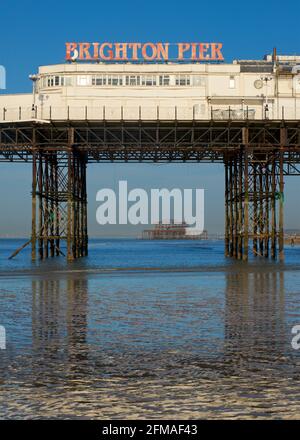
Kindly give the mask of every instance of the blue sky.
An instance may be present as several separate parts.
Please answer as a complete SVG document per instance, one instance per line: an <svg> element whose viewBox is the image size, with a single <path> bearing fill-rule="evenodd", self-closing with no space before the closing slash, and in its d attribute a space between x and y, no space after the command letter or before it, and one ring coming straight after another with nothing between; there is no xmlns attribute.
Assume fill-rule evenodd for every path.
<svg viewBox="0 0 300 440"><path fill-rule="evenodd" d="M220 2L187 1L183 2L153 0L149 2L125 1L104 2L96 1L75 2L71 1L52 2L18 1L12 0L2 5L0 19L0 64L5 66L7 73L7 93L30 92L31 86L28 75L37 71L39 65L64 62L65 41L166 41L170 42L189 41L218 41L224 44L223 55L228 62L235 58L259 59L276 47L280 54L300 54L299 23L300 7L298 1L272 2L253 1L249 2L234 1ZM224 190L222 166L213 165L128 165L104 165L89 166L88 178L90 233L98 235L104 233L95 221L96 202L95 197L98 188L115 186L119 179L127 179L131 187L177 187L180 178L180 187L197 187L206 189L206 227L210 232L223 231ZM0 197L1 203L0 234L30 235L30 186L31 174L30 165L0 164ZM288 178L286 186L286 227L300 227L298 184L297 178ZM109 234L124 232L134 234L134 230L116 229Z"/></svg>

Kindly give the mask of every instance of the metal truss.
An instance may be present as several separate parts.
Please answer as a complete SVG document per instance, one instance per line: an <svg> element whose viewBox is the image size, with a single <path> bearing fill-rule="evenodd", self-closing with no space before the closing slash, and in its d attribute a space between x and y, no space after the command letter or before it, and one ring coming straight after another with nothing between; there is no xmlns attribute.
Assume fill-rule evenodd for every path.
<svg viewBox="0 0 300 440"><path fill-rule="evenodd" d="M87 220L86 166L86 156L80 153L69 150L67 163L59 153L38 150L33 153L32 200L32 259L36 260L36 247L38 247L38 254L40 259L51 257L57 255L64 254L62 248L62 241L66 241L67 255L68 260L87 255L88 249Z"/></svg>
<svg viewBox="0 0 300 440"><path fill-rule="evenodd" d="M255 256L276 258L278 253L281 261L283 258L283 206L284 202L283 179L283 164L279 153L259 153L251 154L245 149L235 156L231 156L225 163L225 255L240 259L247 260L249 251L249 240L252 240L252 249Z"/></svg>
<svg viewBox="0 0 300 440"><path fill-rule="evenodd" d="M300 121L213 121L160 121L105 121L66 121L0 123L0 161L17 162L32 162L33 172L32 207L32 258L36 259L36 245L38 244L39 258L62 254L61 242L65 240L67 244L67 259L73 259L87 254L86 163L101 162L217 162L225 164L225 254L234 258L247 260L251 240L253 255L283 259L283 231L284 175L300 175ZM35 212L38 203L38 220Z"/></svg>
<svg viewBox="0 0 300 440"><path fill-rule="evenodd" d="M86 153L89 162L125 161L149 161L153 162L178 161L208 162L215 161L222 162L224 153L237 150L243 143L244 133L246 129L252 150L267 150L280 148L281 144L280 139L282 127L286 132L286 152L300 155L300 123L293 121L207 121L158 121L154 122L146 121L104 121L95 122L81 121L52 121L48 123L29 122L25 123L0 123L0 155L2 161L31 160L33 147L45 148L49 151L65 151L69 145L70 129L74 140L73 148Z"/></svg>

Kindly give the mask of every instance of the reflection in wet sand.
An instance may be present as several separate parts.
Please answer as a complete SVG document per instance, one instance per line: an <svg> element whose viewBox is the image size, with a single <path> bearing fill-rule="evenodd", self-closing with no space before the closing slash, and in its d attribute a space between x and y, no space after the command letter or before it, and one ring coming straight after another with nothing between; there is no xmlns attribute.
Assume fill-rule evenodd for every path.
<svg viewBox="0 0 300 440"><path fill-rule="evenodd" d="M285 311L284 282L284 272L249 272L244 271L236 273L228 273L226 279L225 329L225 336L226 358L236 372L246 370L255 370L266 367L271 368L274 361L274 367L278 366L278 360L283 357L288 343L285 339Z"/></svg>
<svg viewBox="0 0 300 440"><path fill-rule="evenodd" d="M30 315L30 329L24 331L23 339L11 342L15 347L4 354L1 366L1 418L201 418L296 418L300 416L299 359L290 351L287 307L299 315L299 304L295 302L284 272L232 270L215 274L181 274L165 273L161 275L127 274L112 276L50 277L32 279L24 291L16 293L16 299L7 300L0 304L19 320L15 308L18 301L24 301L22 306Z"/></svg>
<svg viewBox="0 0 300 440"><path fill-rule="evenodd" d="M47 373L55 374L60 364L70 380L77 377L77 373L83 376L86 372L84 368L86 364L88 356L87 331L87 313L88 295L87 286L88 284L86 279L74 279L70 278L66 280L49 280L45 279L32 281L32 346L36 357L43 355L43 359L47 368ZM53 371L48 371L53 367Z"/></svg>

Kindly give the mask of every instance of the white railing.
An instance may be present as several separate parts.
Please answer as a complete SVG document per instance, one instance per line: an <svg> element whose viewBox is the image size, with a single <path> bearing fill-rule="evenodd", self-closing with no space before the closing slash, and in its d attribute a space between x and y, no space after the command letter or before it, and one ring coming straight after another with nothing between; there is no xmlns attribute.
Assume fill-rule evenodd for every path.
<svg viewBox="0 0 300 440"><path fill-rule="evenodd" d="M230 107L220 108L212 106L201 111L197 105L188 107L146 106L108 106L84 106L80 107L76 106L45 106L25 107L8 107L0 108L0 122L25 121L38 119L47 121L54 120L113 120L167 120L231 120L288 119L292 120L299 119L300 111L299 112L299 117L291 107L282 107L278 112L265 112L261 106L254 108L245 107L244 109L237 107Z"/></svg>
<svg viewBox="0 0 300 440"><path fill-rule="evenodd" d="M251 119L255 119L255 113L256 113L255 109L251 109L247 108L246 110L240 109L235 109L230 108L226 109L213 109L212 112L212 119L219 120L238 120Z"/></svg>
<svg viewBox="0 0 300 440"><path fill-rule="evenodd" d="M189 120L194 118L201 119L207 119L207 117L199 116L193 107L171 107L161 106L157 107L153 106L126 106L122 107L112 106L101 106L95 107L85 106L81 107L69 106L37 106L35 107L9 107L0 109L0 121L12 121L38 119L47 120L120 120L137 120L141 119L146 120L172 120L176 119L183 120Z"/></svg>

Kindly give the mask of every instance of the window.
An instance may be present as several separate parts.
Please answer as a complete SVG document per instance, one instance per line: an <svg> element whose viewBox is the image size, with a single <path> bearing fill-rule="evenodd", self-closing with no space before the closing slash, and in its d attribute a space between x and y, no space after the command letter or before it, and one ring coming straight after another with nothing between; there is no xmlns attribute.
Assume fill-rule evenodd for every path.
<svg viewBox="0 0 300 440"><path fill-rule="evenodd" d="M41 76L40 82L42 87L57 87L77 85L78 86L107 86L111 87L128 86L136 87L139 86L150 87L163 86L168 87L172 85L181 86L206 87L206 78L207 77L195 74L166 74L162 73L158 74L108 74L103 73L95 74L89 73L91 74L80 74L75 76L71 74L65 75L56 74ZM229 88L236 88L235 76L229 76Z"/></svg>
<svg viewBox="0 0 300 440"><path fill-rule="evenodd" d="M230 89L234 89L235 87L235 78L234 76L230 76L229 83L229 87Z"/></svg>
<svg viewBox="0 0 300 440"><path fill-rule="evenodd" d="M123 79L122 75L93 75L92 78L92 85L101 86L107 86L105 85L112 86L122 86L123 84Z"/></svg>
<svg viewBox="0 0 300 440"><path fill-rule="evenodd" d="M79 75L77 78L77 84L80 86L84 86L89 85L89 76L85 75Z"/></svg>
<svg viewBox="0 0 300 440"><path fill-rule="evenodd" d="M119 78L118 76L114 76L113 78L112 76L112 85L114 86L118 86L119 84Z"/></svg>
<svg viewBox="0 0 300 440"><path fill-rule="evenodd" d="M146 86L156 86L156 76L151 75L147 76L149 75L145 76L142 76L141 79L141 85Z"/></svg>
<svg viewBox="0 0 300 440"><path fill-rule="evenodd" d="M140 76L138 75L127 75L126 78L126 85L135 86L140 85Z"/></svg>
<svg viewBox="0 0 300 440"><path fill-rule="evenodd" d="M64 77L64 84L61 85L70 86L72 85L72 78L71 76L68 76Z"/></svg>
<svg viewBox="0 0 300 440"><path fill-rule="evenodd" d="M123 84L122 76L116 75L108 75L107 80L107 84L110 85L114 86L118 86Z"/></svg>
<svg viewBox="0 0 300 440"><path fill-rule="evenodd" d="M206 81L205 82L205 77L200 76L198 75L194 75L192 78L193 86L198 87L205 87Z"/></svg>
<svg viewBox="0 0 300 440"><path fill-rule="evenodd" d="M92 85L102 85L102 76L93 76L92 79Z"/></svg>
<svg viewBox="0 0 300 440"><path fill-rule="evenodd" d="M188 75L177 75L176 78L176 85L183 86L189 86L190 84L190 76Z"/></svg>
<svg viewBox="0 0 300 440"><path fill-rule="evenodd" d="M53 75L49 75L41 78L41 87L51 87L68 86L72 85L72 78L71 76Z"/></svg>
<svg viewBox="0 0 300 440"><path fill-rule="evenodd" d="M159 78L159 85L162 86L169 86L170 84L170 76L168 75L160 75Z"/></svg>
<svg viewBox="0 0 300 440"><path fill-rule="evenodd" d="M54 85L54 80L53 76L49 76L47 82L47 86L49 87L53 87Z"/></svg>
<svg viewBox="0 0 300 440"><path fill-rule="evenodd" d="M104 75L99 75L95 76L92 76L92 85L103 86L101 85L106 85L106 76Z"/></svg>

